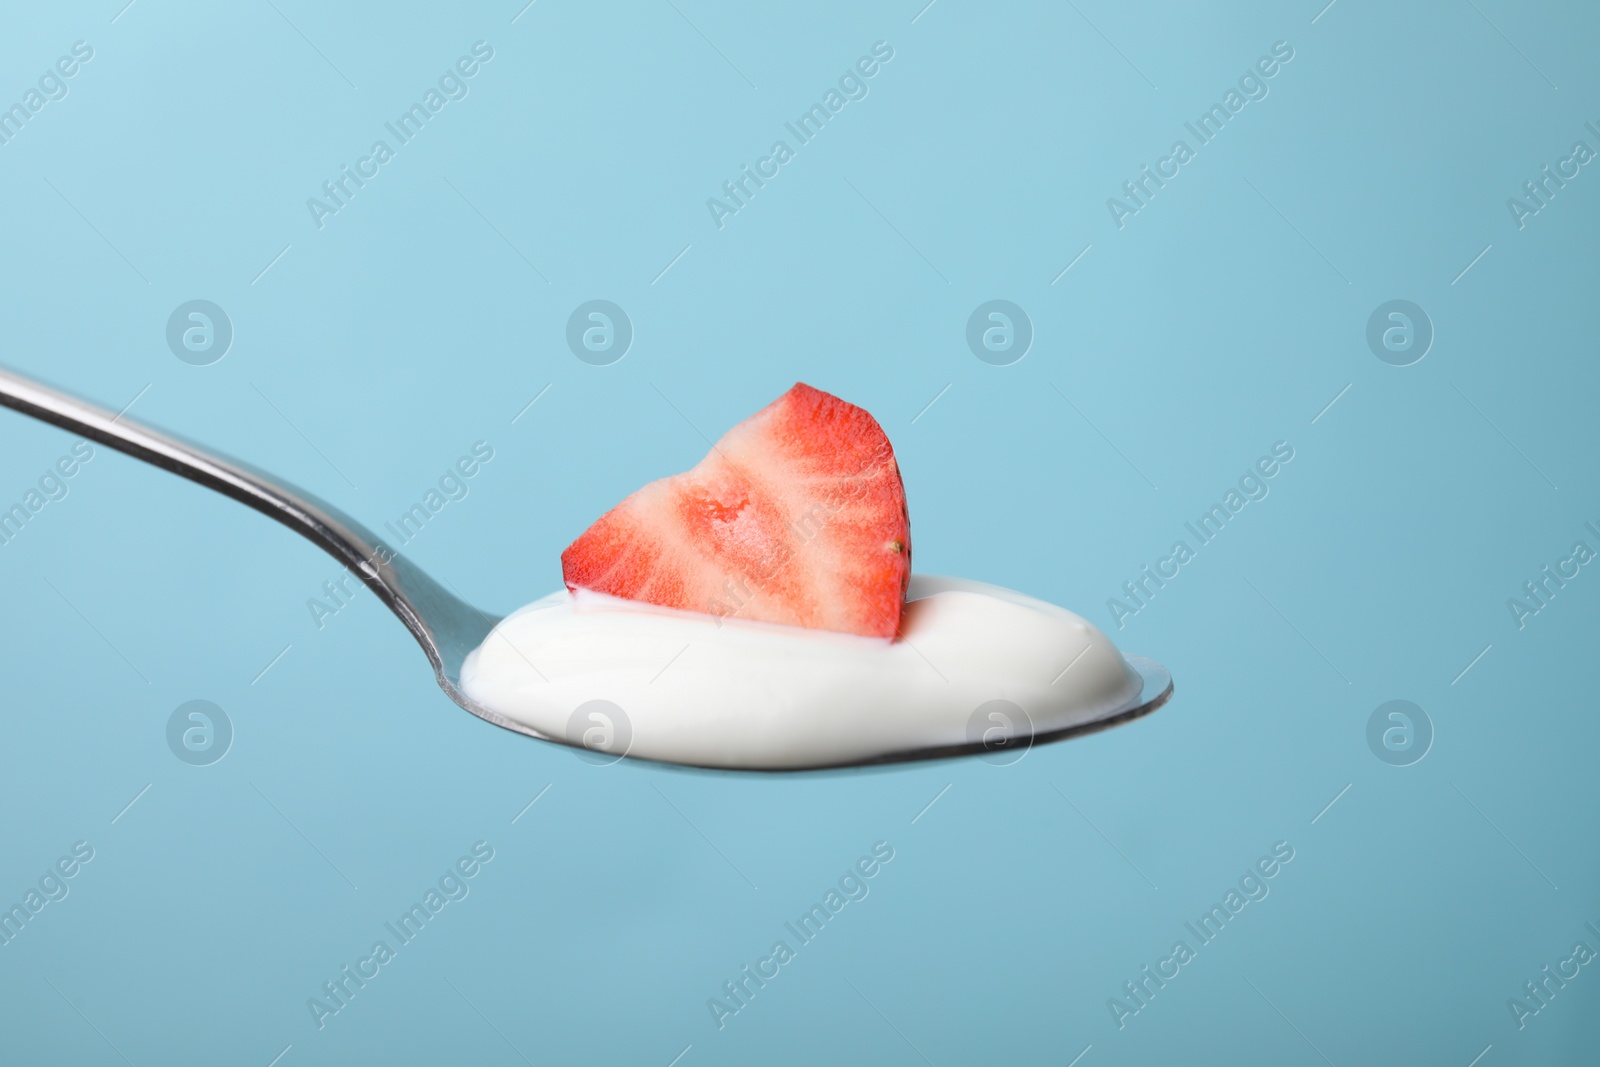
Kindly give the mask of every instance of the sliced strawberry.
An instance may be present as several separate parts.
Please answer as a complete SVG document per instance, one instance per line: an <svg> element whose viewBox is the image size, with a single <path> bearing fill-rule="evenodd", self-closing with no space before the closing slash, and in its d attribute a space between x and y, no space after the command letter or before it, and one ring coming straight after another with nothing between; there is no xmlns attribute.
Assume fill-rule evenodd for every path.
<svg viewBox="0 0 1600 1067"><path fill-rule="evenodd" d="M561 554L565 585L670 607L728 617L891 638L899 625L910 568L909 521L902 482L889 440L867 411L804 384L797 384L779 399L731 429L693 470L648 484L607 513Z"/></svg>

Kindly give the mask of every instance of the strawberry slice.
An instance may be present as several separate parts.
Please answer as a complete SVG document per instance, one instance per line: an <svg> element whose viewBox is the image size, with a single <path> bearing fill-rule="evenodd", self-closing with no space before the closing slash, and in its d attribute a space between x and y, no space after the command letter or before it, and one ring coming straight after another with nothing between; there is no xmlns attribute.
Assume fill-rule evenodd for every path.
<svg viewBox="0 0 1600 1067"><path fill-rule="evenodd" d="M910 568L909 520L901 478L890 442L875 419L865 410L804 384L797 384L779 399L730 430L692 470L646 485L603 516L561 554L566 587L582 588L658 605L727 617L889 638L897 634Z"/></svg>

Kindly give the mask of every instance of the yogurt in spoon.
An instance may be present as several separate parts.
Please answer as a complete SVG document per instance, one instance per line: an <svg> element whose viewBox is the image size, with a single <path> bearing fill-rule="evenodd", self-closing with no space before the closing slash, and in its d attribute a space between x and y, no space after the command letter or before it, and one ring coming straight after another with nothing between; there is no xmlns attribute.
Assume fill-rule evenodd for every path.
<svg viewBox="0 0 1600 1067"><path fill-rule="evenodd" d="M462 666L461 685L468 698L547 737L609 753L710 767L788 769L856 763L922 749L970 744L988 735L1003 744L1097 721L1126 708L1138 698L1144 683L1102 631L1063 608L991 584L917 575L911 581L899 638L893 640L733 619L651 605L584 590L555 592L506 617Z"/></svg>

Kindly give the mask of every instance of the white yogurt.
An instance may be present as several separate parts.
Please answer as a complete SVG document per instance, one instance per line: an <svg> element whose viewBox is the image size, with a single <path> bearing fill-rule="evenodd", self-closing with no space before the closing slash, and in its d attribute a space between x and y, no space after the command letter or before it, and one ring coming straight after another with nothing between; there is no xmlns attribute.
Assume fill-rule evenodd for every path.
<svg viewBox="0 0 1600 1067"><path fill-rule="evenodd" d="M1022 708L1035 735L1093 721L1123 709L1140 693L1142 681L1102 631L1063 608L994 585L918 575L912 576L900 639L881 639L715 617L592 593L560 591L524 607L503 620L463 664L460 688L479 705L545 735L605 752L701 766L778 769L837 765L933 746L967 744L1008 723L978 709L998 699ZM1010 726L1027 738L1027 722Z"/></svg>

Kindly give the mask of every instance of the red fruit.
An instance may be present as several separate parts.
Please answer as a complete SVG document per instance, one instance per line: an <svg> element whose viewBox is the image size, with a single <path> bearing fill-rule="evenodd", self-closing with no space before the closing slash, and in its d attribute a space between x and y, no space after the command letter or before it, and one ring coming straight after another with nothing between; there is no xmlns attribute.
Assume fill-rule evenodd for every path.
<svg viewBox="0 0 1600 1067"><path fill-rule="evenodd" d="M909 521L902 482L889 440L868 412L805 384L797 384L779 399L731 429L692 470L644 486L602 517L561 554L565 585L680 609L742 619L892 638L899 625L910 568Z"/></svg>

